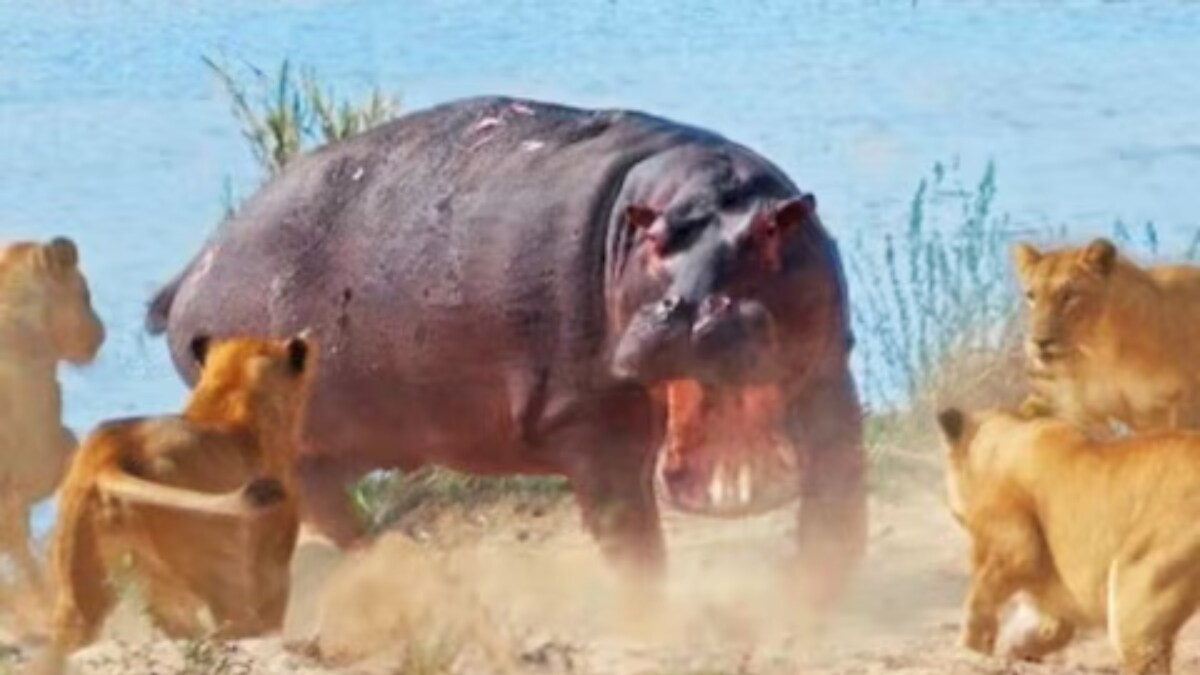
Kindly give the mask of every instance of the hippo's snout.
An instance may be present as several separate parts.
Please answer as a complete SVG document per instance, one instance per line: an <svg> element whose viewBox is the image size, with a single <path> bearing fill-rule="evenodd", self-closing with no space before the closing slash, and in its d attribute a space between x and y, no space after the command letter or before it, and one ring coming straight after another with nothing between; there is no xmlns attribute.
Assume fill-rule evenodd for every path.
<svg viewBox="0 0 1200 675"><path fill-rule="evenodd" d="M670 379L683 372L690 354L690 340L696 313L696 304L678 296L668 296L660 301L643 307L634 315L617 346L612 363L612 374L618 378L649 383Z"/></svg>
<svg viewBox="0 0 1200 675"><path fill-rule="evenodd" d="M615 352L612 369L615 377L652 384L684 377L716 382L733 382L758 379L765 372L771 350L771 322L769 314L761 303L751 300L736 300L725 294L713 294L698 302L674 295L643 307L632 319Z"/></svg>
<svg viewBox="0 0 1200 675"><path fill-rule="evenodd" d="M769 312L761 303L751 300L736 301L724 296L713 296L693 328L693 358L697 378L703 381L730 384L764 380L771 376L774 348L772 337L772 322Z"/></svg>
<svg viewBox="0 0 1200 675"><path fill-rule="evenodd" d="M654 319L662 325L667 326L685 324L689 326L695 321L697 310L696 304L678 295L674 295L663 298L654 309Z"/></svg>

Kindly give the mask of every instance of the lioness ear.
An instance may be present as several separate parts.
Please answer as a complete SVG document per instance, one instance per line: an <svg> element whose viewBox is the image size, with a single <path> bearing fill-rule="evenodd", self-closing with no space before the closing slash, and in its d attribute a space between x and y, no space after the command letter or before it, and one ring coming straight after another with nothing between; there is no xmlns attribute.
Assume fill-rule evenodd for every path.
<svg viewBox="0 0 1200 675"><path fill-rule="evenodd" d="M297 336L288 340L286 347L287 351L289 367L297 374L302 373L305 369L307 364L309 352L309 345L303 336Z"/></svg>
<svg viewBox="0 0 1200 675"><path fill-rule="evenodd" d="M937 421L944 439L949 447L951 454L957 454L967 442L972 421L967 414L956 408L951 407L941 410L937 415Z"/></svg>
<svg viewBox="0 0 1200 675"><path fill-rule="evenodd" d="M78 254L77 247L71 239L63 237L55 237L48 243L42 246L38 253L39 262L48 269L57 272L64 272L75 268L78 263Z"/></svg>
<svg viewBox="0 0 1200 675"><path fill-rule="evenodd" d="M1102 276L1109 274L1114 267L1117 255L1116 247L1112 242L1104 238L1098 238L1091 242L1083 251L1082 260L1084 266Z"/></svg>
<svg viewBox="0 0 1200 675"><path fill-rule="evenodd" d="M1041 259L1041 253L1031 245L1025 242L1018 242L1012 248L1011 255L1014 266L1019 274L1024 276L1031 267L1035 265Z"/></svg>
<svg viewBox="0 0 1200 675"><path fill-rule="evenodd" d="M190 344L190 351L194 360L199 367L203 368L209 349L211 338L206 335L199 335L194 337Z"/></svg>

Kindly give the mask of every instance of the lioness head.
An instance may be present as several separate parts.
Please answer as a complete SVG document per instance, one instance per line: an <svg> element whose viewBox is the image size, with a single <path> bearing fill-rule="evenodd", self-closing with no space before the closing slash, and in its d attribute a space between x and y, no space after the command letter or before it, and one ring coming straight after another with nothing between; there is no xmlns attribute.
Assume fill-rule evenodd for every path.
<svg viewBox="0 0 1200 675"><path fill-rule="evenodd" d="M1096 239L1085 247L1060 249L1053 251L1039 251L1027 242L1014 245L1012 256L1017 275L1028 306L1025 350L1028 358L1038 365L1047 366L1076 354L1097 320L1103 313L1113 272L1118 262L1117 248L1107 239Z"/></svg>
<svg viewBox="0 0 1200 675"><path fill-rule="evenodd" d="M279 340L245 337L217 339L204 335L197 336L190 342L190 351L201 373L192 396L204 396L227 406L250 406L254 414L270 414L293 417L306 402L315 365L315 345L302 334Z"/></svg>
<svg viewBox="0 0 1200 675"><path fill-rule="evenodd" d="M105 328L92 306L87 282L79 267L78 251L73 241L63 237L57 237L46 243L21 242L0 248L0 308L6 321L23 322L30 331L28 340L33 348L50 348L56 357L75 364L89 363L94 359L105 339Z"/></svg>

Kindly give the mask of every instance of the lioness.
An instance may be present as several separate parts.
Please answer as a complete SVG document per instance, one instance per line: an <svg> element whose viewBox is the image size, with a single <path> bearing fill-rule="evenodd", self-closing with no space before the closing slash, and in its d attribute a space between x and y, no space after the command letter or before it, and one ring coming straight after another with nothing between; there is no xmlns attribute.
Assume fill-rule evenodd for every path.
<svg viewBox="0 0 1200 675"><path fill-rule="evenodd" d="M1128 673L1169 673L1175 636L1200 603L1200 433L1186 431L1160 432L1103 440L1092 438L1067 421L1044 417L1031 420L997 410L969 414L950 408L939 413L938 420L947 451L946 486L950 510L967 531L972 543L972 578L965 606L964 645L974 650L991 654L996 640L998 611L1015 593L1026 592L1042 618L1038 630L1021 645L1019 656L1035 659L1066 646L1077 627L1107 624L1109 638Z"/></svg>
<svg viewBox="0 0 1200 675"><path fill-rule="evenodd" d="M1200 268L1180 265L1165 265L1142 268L1123 257L1109 240L1097 239L1084 247L1041 252L1025 242L1016 244L1011 254L1028 306L1025 348L1033 393L1022 407L1026 414L1055 414L1095 432L1106 433L1114 420L1134 431L1167 428L1200 428Z"/></svg>
<svg viewBox="0 0 1200 675"><path fill-rule="evenodd" d="M43 590L38 566L30 549L28 525L31 505L52 495L63 476L69 459L77 444L74 434L61 423L61 396L56 371L59 361L81 365L93 361L105 338L104 326L91 306L88 285L79 267L77 246L68 238L57 237L46 243L20 242L0 246L0 556L11 556L26 583Z"/></svg>
<svg viewBox="0 0 1200 675"><path fill-rule="evenodd" d="M51 546L51 561L57 584L51 660L59 665L66 654L92 640L117 599L109 579L123 564L142 585L150 617L170 636L253 636L280 626L287 603L289 564L298 529L298 510L292 470L301 419L308 398L315 358L309 342L299 336L286 340L196 338L190 347L202 373L181 415L118 420L102 424L87 437L72 462L60 492L60 508ZM207 611L214 625L205 626L203 612Z"/></svg>

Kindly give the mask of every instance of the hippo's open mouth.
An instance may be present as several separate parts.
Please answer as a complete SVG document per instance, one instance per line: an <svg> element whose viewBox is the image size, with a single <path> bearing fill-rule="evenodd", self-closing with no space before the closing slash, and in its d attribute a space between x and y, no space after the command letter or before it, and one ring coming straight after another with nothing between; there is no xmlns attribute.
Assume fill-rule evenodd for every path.
<svg viewBox="0 0 1200 675"><path fill-rule="evenodd" d="M668 428L658 467L657 478L660 495L667 503L681 510L710 516L737 517L774 509L796 498L799 494L802 456L784 432L785 401L775 385L724 387L705 386L693 380L674 380L664 386L668 415Z"/></svg>

